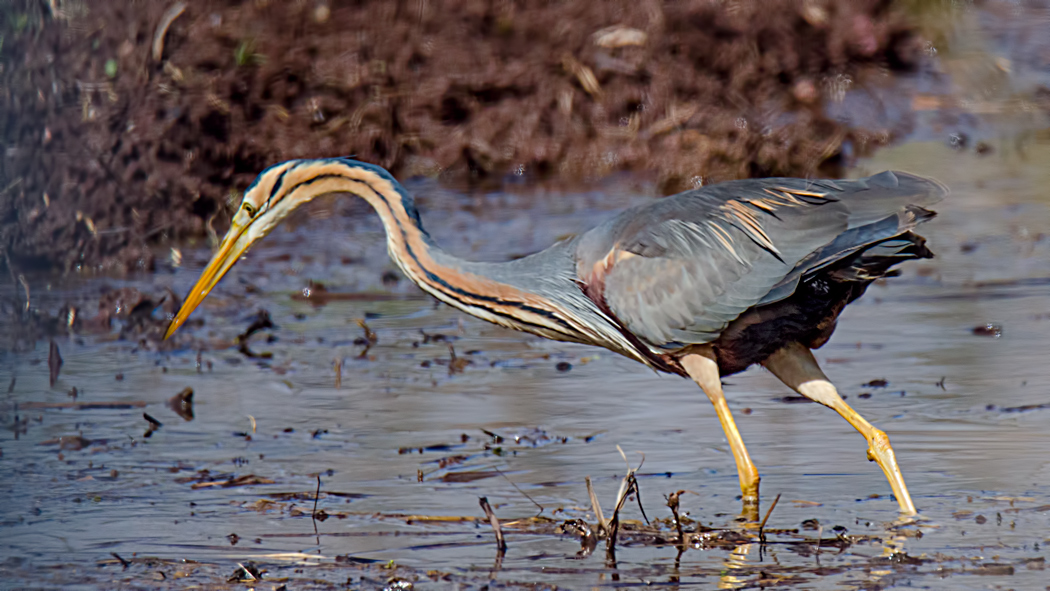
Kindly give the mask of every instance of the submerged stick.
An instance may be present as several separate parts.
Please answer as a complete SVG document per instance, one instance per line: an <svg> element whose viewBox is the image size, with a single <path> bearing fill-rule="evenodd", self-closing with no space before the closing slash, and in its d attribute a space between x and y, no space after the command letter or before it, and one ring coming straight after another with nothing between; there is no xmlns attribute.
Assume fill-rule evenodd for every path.
<svg viewBox="0 0 1050 591"><path fill-rule="evenodd" d="M603 515L600 504L594 490L590 477L588 475L585 480L592 507L595 513L596 518L598 522L600 533L608 533L609 529L608 523Z"/></svg>
<svg viewBox="0 0 1050 591"><path fill-rule="evenodd" d="M59 376L60 370L63 364L63 360L60 354L58 346L53 339L50 343L48 359L49 375L49 386L53 388Z"/></svg>
<svg viewBox="0 0 1050 591"><path fill-rule="evenodd" d="M613 552L616 544L619 526L619 513L628 498L632 492L637 495L637 481L632 471L623 480L618 498L614 510L613 515L609 523L609 531L607 541L607 549L609 553Z"/></svg>
<svg viewBox="0 0 1050 591"><path fill-rule="evenodd" d="M479 497L479 504L492 525L496 539L498 549L500 557L505 552L507 547L501 528L500 523L489 503L486 497Z"/></svg>
<svg viewBox="0 0 1050 591"><path fill-rule="evenodd" d="M316 477L317 481L317 485L315 493L315 497L312 512L312 516L316 516L317 510L317 506L319 498L319 494L321 485L321 480L319 474Z"/></svg>
<svg viewBox="0 0 1050 591"><path fill-rule="evenodd" d="M667 495L667 505L672 512L678 536L678 545L683 548L685 544L685 537L678 510L680 505L680 495L693 491L680 490Z"/></svg>
<svg viewBox="0 0 1050 591"><path fill-rule="evenodd" d="M647 526L651 524L645 512L641 499L640 488L637 481L636 477L632 473L631 478L633 480L636 499L640 511Z"/></svg>
<svg viewBox="0 0 1050 591"><path fill-rule="evenodd" d="M151 437L153 433L163 426L163 424L149 414L144 412L143 417L149 424L148 430L144 433L143 437L147 438Z"/></svg>
<svg viewBox="0 0 1050 591"><path fill-rule="evenodd" d="M607 550L611 555L614 551L619 525L619 512L632 492L636 495L641 509L640 492L637 480L634 473L644 464L645 457L642 453L642 459L638 467L632 469L621 447L617 444L617 449L623 458L627 467L627 473L621 482L612 518L609 523L607 543ZM642 513L647 523L649 523L643 508Z"/></svg>
<svg viewBox="0 0 1050 591"><path fill-rule="evenodd" d="M764 529L769 518L775 508L781 497L781 494L778 494L769 508L759 526L759 537L762 544L766 543Z"/></svg>
<svg viewBox="0 0 1050 591"><path fill-rule="evenodd" d="M823 526L818 524L817 537L817 542L815 556L817 564L819 565L819 559L821 547L822 539Z"/></svg>
<svg viewBox="0 0 1050 591"><path fill-rule="evenodd" d="M317 508L321 483L320 475L319 474L316 476L317 480L317 487L315 493L315 497L312 511L311 516L315 532L315 536L318 535L318 530L316 517L317 513Z"/></svg>
<svg viewBox="0 0 1050 591"><path fill-rule="evenodd" d="M110 552L110 555L117 559L122 565L125 571L132 563L122 557L118 554L114 552Z"/></svg>

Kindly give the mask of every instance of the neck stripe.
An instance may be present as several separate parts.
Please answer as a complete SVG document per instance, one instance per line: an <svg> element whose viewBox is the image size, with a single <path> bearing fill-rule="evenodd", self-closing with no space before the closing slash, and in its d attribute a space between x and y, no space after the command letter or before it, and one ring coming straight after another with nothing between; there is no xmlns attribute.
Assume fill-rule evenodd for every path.
<svg viewBox="0 0 1050 591"><path fill-rule="evenodd" d="M279 201L306 187L329 180L342 180L362 185L370 195L354 190L378 209L379 204L376 200L382 202L395 226L387 229L393 242L400 242L412 263L423 274L418 277L419 281L444 294L447 299L446 303L458 303L480 308L511 323L526 326L545 331L553 331L578 340L582 335L574 327L554 312L518 300L484 295L454 286L438 273L442 268L438 265L433 265L433 269L422 261L404 227L405 221L419 232L419 239L428 236L419 223L418 213L414 217L405 207L405 195L398 190L396 199L380 190L366 179L358 179L345 174L327 172L299 180L278 197ZM528 320L500 309L500 306L515 308L547 321L542 324ZM366 167L350 166L346 161L334 160L327 163L357 170L367 173L374 173ZM283 185L284 177L291 168L282 172L275 184L275 188ZM396 261L400 258L398 249L390 249ZM377 200L370 199L373 195Z"/></svg>

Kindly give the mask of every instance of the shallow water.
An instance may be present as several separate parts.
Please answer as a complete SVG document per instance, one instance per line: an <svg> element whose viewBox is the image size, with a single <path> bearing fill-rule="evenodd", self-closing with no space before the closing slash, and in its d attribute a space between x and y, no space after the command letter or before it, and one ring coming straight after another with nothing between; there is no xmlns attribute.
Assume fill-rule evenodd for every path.
<svg viewBox="0 0 1050 591"><path fill-rule="evenodd" d="M739 508L736 469L713 410L697 387L597 349L553 342L503 330L435 304L406 282L383 285L387 262L380 223L360 203L324 202L276 232L237 266L195 314L205 325L180 330L181 347L161 352L110 332L55 340L65 361L56 385L49 387L47 340L30 350L0 354L0 572L4 586L155 586L184 575L186 584L216 585L246 560L267 566L269 579L300 587L354 581L362 587L381 586L391 577L417 578L415 586L511 586L528 580L566 587L659 585L734 588L787 585L809 588L1043 588L1050 519L1050 389L1050 235L1050 135L1045 113L1009 111L1014 99L999 94L986 100L1004 108L989 116L967 114L965 103L920 116L914 139L861 162L854 177L892 167L937 177L954 191L936 219L920 229L938 258L903 266L903 276L878 284L844 312L834 338L816 354L851 406L890 435L922 519L901 524L883 474L865 459L864 440L829 409L784 401L792 393L760 369L729 378L725 390L761 476L764 508L781 495L768 527L795 529L816 518L826 539L838 525L857 542L841 550L776 544L704 549L690 548L677 560L674 546L623 542L611 567L602 550L578 560L579 541L541 524L507 531L509 550L496 571L492 529L474 521L436 522L413 516L481 517L477 497L487 497L503 521L531 517L591 519L585 477L590 477L607 513L626 469L617 444L637 466L647 516L669 518L662 496L683 489L682 510L705 525L733 528ZM474 259L501 260L535 251L645 197L646 186L611 182L590 194L462 196L432 185L415 185L430 233L451 252ZM106 288L131 287L159 297L167 286L184 295L209 255L204 247L185 247L180 267L129 280L32 277L34 306L55 315L66 301L94 302ZM251 337L250 350L273 358L251 358L228 345L263 307L278 326ZM951 149L943 140L949 129L961 129L993 146L989 156ZM312 279L351 297L317 305L301 297ZM185 421L166 402L187 386L194 390L194 419ZM359 318L365 318L379 340L361 357ZM311 521L318 476L326 521ZM250 474L268 482L225 487L220 484ZM448 345L469 365L450 374ZM1002 327L1001 337L974 333L989 323ZM149 437L144 412L162 423ZM637 506L628 503L624 517L641 520ZM125 569L110 553L134 562Z"/></svg>
<svg viewBox="0 0 1050 591"><path fill-rule="evenodd" d="M435 305L407 284L384 290L381 230L371 217L325 217L334 206L275 236L239 265L198 313L206 325L186 331L201 339L228 340L245 329L257 307L268 309L277 328L252 337L250 349L273 359L252 359L232 348L204 350L199 373L193 347L162 354L98 336L58 340L65 363L55 387L48 388L47 347L5 355L0 383L16 382L3 397L3 553L14 572L70 563L89 564L117 555L192 560L235 568L235 563L333 562L340 555L462 574L492 566L492 530L475 523L428 523L383 515L479 516L478 497L487 496L503 520L541 515L558 520L587 516L586 476L591 476L602 502L611 503L625 469L617 444L635 464L644 453L642 496L649 516L668 517L661 496L684 488L683 510L712 527L732 526L739 507L735 468L712 409L695 386L596 349L545 341L499 329ZM886 540L822 554L819 571L812 556L773 547L758 562L757 551L688 550L675 570L673 547L623 546L614 572L600 556L571 561L580 545L570 536L512 531L498 580L544 580L564 586L623 584L714 582L733 587L734 562L819 585L916 584L985 589L991 577L1021 589L1045 580L1040 561L1047 538L1050 435L1046 431L1049 368L1044 361L1050 323L1050 237L1050 200L1041 192L1050 145L1032 142L1025 161L1006 152L983 158L931 143L915 143L883 151L856 173L894 167L921 171L949 182L954 193L923 231L939 258L906 265L903 276L875 286L844 313L835 336L817 355L854 408L890 434L923 521L896 533L886 527L898 516L881 471L864 460L864 441L843 420L818 405L783 402L790 392L760 369L730 378L726 391L762 477L765 499L783 495L769 525L796 529L806 518ZM601 212L586 198L539 198L532 216L491 220L440 207L428 219L437 238L458 254L503 259L585 226ZM164 285L184 294L208 254L197 248L174 273L104 283L159 293ZM334 301L320 307L293 298L312 279L325 279L333 292L383 294L363 301ZM195 419L184 422L165 402L184 387L193 387ZM42 299L52 301L100 290L98 280L53 287ZM931 562L872 569L871 559L893 550ZM354 319L364 317L380 339L361 360ZM237 487L192 485L251 473L274 483ZM322 493L317 507L335 516L314 526L309 516L319 473ZM125 404L119 408L46 408L71 402L71 387L79 389L76 402ZM448 344L472 363L450 375ZM975 335L974 327L1000 324L1002 337ZM148 439L144 411L163 423ZM437 188L418 187L431 203L445 198ZM741 585L758 580L758 570L742 570ZM474 244L455 241L477 223ZM637 199L624 195L604 202L620 206ZM340 387L336 387L336 359L343 359ZM421 331L449 340L425 343ZM496 445L485 430L507 438ZM361 263L338 262L348 252ZM112 560L97 569L120 569ZM630 505L624 516L641 518Z"/></svg>

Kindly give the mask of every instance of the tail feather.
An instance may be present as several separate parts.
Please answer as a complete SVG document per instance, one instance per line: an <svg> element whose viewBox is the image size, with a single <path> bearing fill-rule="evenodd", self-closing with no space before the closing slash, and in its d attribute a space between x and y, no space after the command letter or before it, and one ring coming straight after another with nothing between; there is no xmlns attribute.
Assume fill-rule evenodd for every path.
<svg viewBox="0 0 1050 591"><path fill-rule="evenodd" d="M850 208L849 228L853 229L874 223L903 209L917 208L922 209L943 199L949 194L949 190L938 181L898 171L888 171L873 176L852 181L851 191L839 198Z"/></svg>
<svg viewBox="0 0 1050 591"><path fill-rule="evenodd" d="M908 260L933 258L933 253L925 245L925 238L910 231L871 246L853 257L843 260L841 265L834 265L826 274L837 281L869 281L884 277L896 276L899 272L891 268L902 262Z"/></svg>
<svg viewBox="0 0 1050 591"><path fill-rule="evenodd" d="M935 217L936 213L924 207L941 200L948 195L948 189L939 182L907 173L887 171L870 177L849 181L819 181L838 191L836 198L849 207L848 228L830 243L815 251L798 263L792 271L766 294L759 304L768 304L789 296L801 281L806 281L821 273L834 273L834 278L846 281L868 281L892 274L891 267L904 260L933 257L922 237L911 232L915 227Z"/></svg>

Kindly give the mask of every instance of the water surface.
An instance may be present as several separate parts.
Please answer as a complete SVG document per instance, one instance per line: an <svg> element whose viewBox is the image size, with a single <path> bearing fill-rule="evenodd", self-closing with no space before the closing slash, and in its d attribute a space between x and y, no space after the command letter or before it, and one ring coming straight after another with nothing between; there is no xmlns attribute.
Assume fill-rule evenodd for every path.
<svg viewBox="0 0 1050 591"><path fill-rule="evenodd" d="M612 567L601 550L578 559L579 541L543 524L508 528L509 550L496 571L492 530L481 522L418 518L482 516L477 499L486 496L500 518L593 519L584 478L590 477L607 512L626 470L617 445L636 466L647 516L668 518L663 496L682 489L682 511L707 526L738 528L739 492L734 464L713 410L696 386L595 348L547 341L491 326L434 303L406 281L391 284L381 226L364 205L349 200L322 202L277 231L235 268L194 316L205 324L184 328L173 349L114 329L55 339L65 361L57 383L49 387L47 339L0 355L0 574L39 586L159 586L185 576L189 583L216 584L249 559L265 566L268 578L298 587L352 581L369 588L399 576L435 588L545 582L563 587L664 585L738 588L791 584L807 588L883 588L900 584L948 589L1042 588L1050 512L1050 389L1050 197L1050 137L1045 112L1012 110L1016 99L1000 91L981 100L1000 109L977 117L965 101L936 109L940 120L917 109L918 130L911 140L862 161L852 176L896 168L937 177L953 189L936 219L920 229L938 258L904 265L902 277L878 283L844 312L834 337L816 356L853 408L890 435L922 519L903 524L880 469L865 460L865 441L833 412L817 405L789 402L792 393L760 368L729 378L725 389L747 445L761 472L764 506L780 494L770 527L796 529L814 518L826 537L839 525L855 544L826 550L782 544L677 551L673 546L625 541ZM619 178L588 194L504 194L465 196L428 184L414 185L428 229L451 252L470 259L501 260L527 254L648 197L643 183ZM129 279L33 277L33 307L55 316L67 302L95 304L100 293L130 287L153 296L186 293L210 254L205 245L187 245L180 266ZM252 336L249 356L230 344L263 308L276 326ZM194 419L185 421L166 402L187 386L194 391ZM379 341L365 351L356 319L364 319ZM343 296L319 306L313 281ZM983 51L1029 51L991 37ZM318 478L326 521L311 520ZM953 129L972 136L968 149L951 148ZM470 364L450 373L450 346ZM627 504L624 519L642 520L636 504ZM992 148L982 156L971 148L978 138ZM149 435L144 412L163 424ZM974 68L974 58L944 62ZM781 541L819 533L803 529Z"/></svg>

